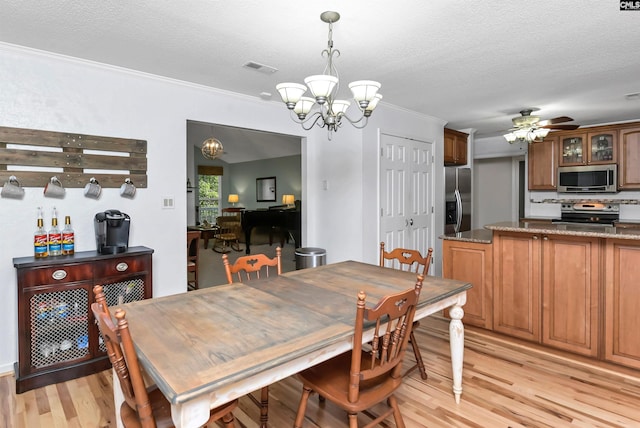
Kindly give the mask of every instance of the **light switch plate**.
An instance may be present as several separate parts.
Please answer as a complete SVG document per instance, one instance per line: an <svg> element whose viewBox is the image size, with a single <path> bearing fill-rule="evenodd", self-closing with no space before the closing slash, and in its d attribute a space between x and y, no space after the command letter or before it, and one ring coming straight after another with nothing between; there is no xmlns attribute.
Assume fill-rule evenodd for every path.
<svg viewBox="0 0 640 428"><path fill-rule="evenodd" d="M162 209L173 209L175 208L175 204L174 197L172 196L162 196L161 202L162 204Z"/></svg>

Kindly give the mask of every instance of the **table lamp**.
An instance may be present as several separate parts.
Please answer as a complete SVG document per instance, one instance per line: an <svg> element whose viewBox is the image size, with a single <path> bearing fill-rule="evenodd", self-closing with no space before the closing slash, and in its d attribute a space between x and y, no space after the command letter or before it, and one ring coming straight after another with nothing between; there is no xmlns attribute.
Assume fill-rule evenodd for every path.
<svg viewBox="0 0 640 428"><path fill-rule="evenodd" d="M234 206L239 200L239 195L237 194L229 194L228 197L228 202Z"/></svg>
<svg viewBox="0 0 640 428"><path fill-rule="evenodd" d="M282 204L286 204L289 208L290 207L294 206L294 195L290 194L284 194L282 198Z"/></svg>

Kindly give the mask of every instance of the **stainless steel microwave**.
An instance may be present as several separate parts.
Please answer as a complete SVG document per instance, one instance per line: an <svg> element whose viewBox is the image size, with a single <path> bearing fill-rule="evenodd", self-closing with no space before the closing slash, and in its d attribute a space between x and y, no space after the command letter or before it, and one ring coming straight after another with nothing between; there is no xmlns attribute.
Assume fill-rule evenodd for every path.
<svg viewBox="0 0 640 428"><path fill-rule="evenodd" d="M609 165L594 165L582 166L558 167L558 182L557 191L564 193L617 193L617 165L611 164Z"/></svg>

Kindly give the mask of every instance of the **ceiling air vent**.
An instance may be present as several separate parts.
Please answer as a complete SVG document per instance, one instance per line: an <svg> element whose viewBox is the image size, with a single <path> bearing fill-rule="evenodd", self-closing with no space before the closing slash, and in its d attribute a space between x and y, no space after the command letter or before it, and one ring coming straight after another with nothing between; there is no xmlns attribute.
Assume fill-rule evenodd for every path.
<svg viewBox="0 0 640 428"><path fill-rule="evenodd" d="M251 61L244 64L243 67L255 70L262 73L267 74L272 74L279 70L276 69L276 68L255 62Z"/></svg>

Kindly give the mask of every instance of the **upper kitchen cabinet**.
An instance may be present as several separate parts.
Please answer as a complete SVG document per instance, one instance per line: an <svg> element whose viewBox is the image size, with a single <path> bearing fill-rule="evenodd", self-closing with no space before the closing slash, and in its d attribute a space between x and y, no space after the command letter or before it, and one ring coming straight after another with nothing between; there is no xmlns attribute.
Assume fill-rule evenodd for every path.
<svg viewBox="0 0 640 428"><path fill-rule="evenodd" d="M467 164L467 144L468 134L458 131L445 128L444 131L444 163L446 166L465 165Z"/></svg>
<svg viewBox="0 0 640 428"><path fill-rule="evenodd" d="M627 190L640 189L640 168L637 166L640 165L640 126L633 128L622 128L619 132L619 152L618 175L618 186L619 190Z"/></svg>
<svg viewBox="0 0 640 428"><path fill-rule="evenodd" d="M557 187L557 170L558 148L558 138L552 135L548 135L541 143L532 143L528 145L528 186L529 190L555 190Z"/></svg>
<svg viewBox="0 0 640 428"><path fill-rule="evenodd" d="M585 130L577 130L572 133L559 136L560 146L560 153L559 166L583 165L598 164L616 164L617 129L608 129L594 128Z"/></svg>

